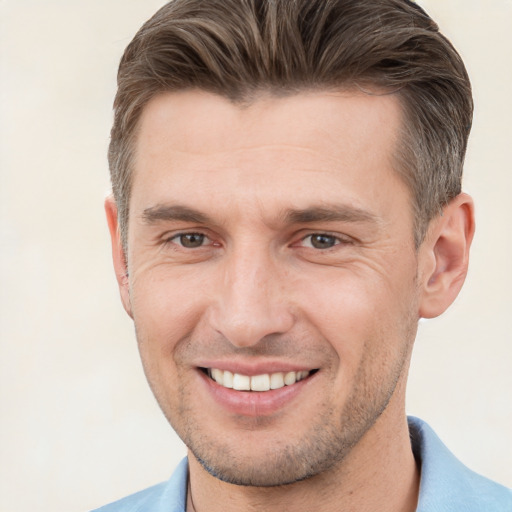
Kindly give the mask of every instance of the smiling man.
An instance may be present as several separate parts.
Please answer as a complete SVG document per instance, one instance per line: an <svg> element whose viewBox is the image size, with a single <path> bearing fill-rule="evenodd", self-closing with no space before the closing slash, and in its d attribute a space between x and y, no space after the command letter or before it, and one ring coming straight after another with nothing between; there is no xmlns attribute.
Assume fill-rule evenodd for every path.
<svg viewBox="0 0 512 512"><path fill-rule="evenodd" d="M405 389L410 358L419 318L437 317L453 302L464 281L474 227L472 199L461 191L462 165L472 117L471 85L458 54L420 7L406 0L174 0L144 25L127 49L120 65L109 159L114 193L105 203L123 307L134 320L141 357L148 381L167 419L188 447L188 455L169 481L105 507L101 511L342 511L511 511L511 491L472 473L453 457L425 423L405 416Z"/></svg>

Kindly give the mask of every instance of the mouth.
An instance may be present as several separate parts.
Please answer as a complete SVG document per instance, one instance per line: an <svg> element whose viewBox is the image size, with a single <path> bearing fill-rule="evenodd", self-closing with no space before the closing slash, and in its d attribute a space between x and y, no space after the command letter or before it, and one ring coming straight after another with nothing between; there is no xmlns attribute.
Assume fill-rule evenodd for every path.
<svg viewBox="0 0 512 512"><path fill-rule="evenodd" d="M202 371L211 379L224 388L240 391L245 391L264 392L279 389L288 386L292 386L297 383L308 378L318 371L317 369L296 371L267 373L250 376L216 368L201 368Z"/></svg>

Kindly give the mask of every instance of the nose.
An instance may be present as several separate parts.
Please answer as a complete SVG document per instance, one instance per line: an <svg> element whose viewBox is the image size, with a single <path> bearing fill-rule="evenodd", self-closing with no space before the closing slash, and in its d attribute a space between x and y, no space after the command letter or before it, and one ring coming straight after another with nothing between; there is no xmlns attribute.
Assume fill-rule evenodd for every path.
<svg viewBox="0 0 512 512"><path fill-rule="evenodd" d="M216 298L210 312L211 327L217 331L235 347L251 347L267 336L275 334L282 334L290 330L294 322L294 318L286 294L285 277L284 273L276 262L262 250L256 251L250 247L233 254L223 262L222 276L219 280L219 288L216 293Z"/></svg>

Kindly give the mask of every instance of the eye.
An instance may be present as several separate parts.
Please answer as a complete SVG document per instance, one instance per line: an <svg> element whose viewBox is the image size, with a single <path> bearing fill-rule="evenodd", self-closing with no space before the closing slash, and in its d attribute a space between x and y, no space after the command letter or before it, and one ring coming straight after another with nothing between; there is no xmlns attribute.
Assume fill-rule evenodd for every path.
<svg viewBox="0 0 512 512"><path fill-rule="evenodd" d="M203 234L199 233L182 233L171 238L170 242L171 241L180 245L185 248L198 248L204 245L206 241L210 240Z"/></svg>
<svg viewBox="0 0 512 512"><path fill-rule="evenodd" d="M304 246L313 248L318 249L327 249L331 248L340 243L340 239L332 235L327 234L323 233L316 233L306 236L303 240Z"/></svg>

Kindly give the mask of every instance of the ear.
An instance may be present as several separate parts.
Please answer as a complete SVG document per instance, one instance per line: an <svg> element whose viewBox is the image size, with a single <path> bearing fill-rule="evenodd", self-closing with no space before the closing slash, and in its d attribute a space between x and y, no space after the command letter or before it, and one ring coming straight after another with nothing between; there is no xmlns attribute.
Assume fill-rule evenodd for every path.
<svg viewBox="0 0 512 512"><path fill-rule="evenodd" d="M111 239L113 263L121 297L124 308L130 317L132 317L132 311L129 290L129 284L127 262L121 239L118 218L118 213L117 206L113 197L109 195L105 201L105 210Z"/></svg>
<svg viewBox="0 0 512 512"><path fill-rule="evenodd" d="M469 195L462 193L457 196L444 208L441 216L431 222L426 238L419 250L420 254L419 261L420 291L421 295L419 315L424 318L433 318L439 316L450 306L457 296L466 278L468 266L470 246L473 238L475 226L473 201Z"/></svg>

